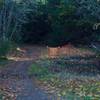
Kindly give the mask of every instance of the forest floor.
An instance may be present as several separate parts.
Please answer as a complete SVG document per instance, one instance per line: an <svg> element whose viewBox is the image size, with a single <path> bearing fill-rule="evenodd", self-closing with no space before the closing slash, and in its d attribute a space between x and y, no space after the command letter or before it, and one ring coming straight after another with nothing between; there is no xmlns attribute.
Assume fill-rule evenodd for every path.
<svg viewBox="0 0 100 100"><path fill-rule="evenodd" d="M89 89L90 89L91 93L95 91L100 94L100 77L99 72L96 66L99 66L97 60L95 53L90 52L86 50L82 49L80 53L80 50L78 50L77 56L76 56L74 54L70 54L75 56L75 57L69 57L67 54L68 58L57 58L53 59L43 58L44 57L47 55L47 51L46 47L34 46L23 46L16 54L16 52L9 56L7 57L11 60L12 60L9 64L5 65L5 67L0 70L0 96L1 94L0 100L75 100L72 98L68 99L58 98L62 96L60 95L65 95L67 91L65 89L70 90L70 88L68 88L64 85L66 84L67 86L72 88L72 91L76 90L78 88L80 89L76 91L79 92L81 91L79 90L83 88L83 92L85 92L89 94ZM43 73L42 79L40 73L43 70L39 69L39 73L37 68L36 70L38 71L36 73L34 72L34 68L38 66L34 64L38 64L40 66L49 67L45 70L43 67L41 68L44 69L42 75ZM92 92L91 88L90 88L86 88L87 84L92 84L96 87L92 89L94 90ZM88 95L86 99L74 99L77 100L92 100L91 97L90 99ZM81 68L78 68L83 66L87 66L86 68L80 69ZM61 78L62 77L64 78L59 80L62 80L60 81L59 82L58 76ZM46 72L49 68L50 73ZM68 74L67 77L65 72L64 72L65 70ZM79 85L79 87L75 87L75 85ZM66 68L66 65L71 67ZM92 99L95 100L99 100L98 98L96 99ZM78 74L77 74L73 72L78 72ZM85 84L85 90L83 86L83 84L84 86ZM73 48L69 50L72 50L73 52ZM92 68L87 68L87 67L91 67ZM45 75L45 73L47 74L49 75ZM67 85L67 81L69 82ZM64 92L62 89L64 88ZM58 91L62 91L62 93L60 92ZM92 85L89 86L92 87ZM56 93L57 91L58 93L58 94ZM93 96L95 94L94 92ZM99 95L97 94L96 94L97 96ZM76 68L73 67L75 66ZM81 95L84 93L80 94ZM61 72L61 76L60 74ZM39 74L39 78L38 76Z"/></svg>
<svg viewBox="0 0 100 100"><path fill-rule="evenodd" d="M38 88L37 84L35 84L34 80L31 79L28 74L28 69L35 60L39 58L41 52L41 48L43 51L43 48L34 46L35 47L26 47L24 48L22 47L24 50L17 52L17 55L16 52L10 56L8 58L12 61L3 68L0 71L0 92L1 96L0 100L52 100L44 91Z"/></svg>

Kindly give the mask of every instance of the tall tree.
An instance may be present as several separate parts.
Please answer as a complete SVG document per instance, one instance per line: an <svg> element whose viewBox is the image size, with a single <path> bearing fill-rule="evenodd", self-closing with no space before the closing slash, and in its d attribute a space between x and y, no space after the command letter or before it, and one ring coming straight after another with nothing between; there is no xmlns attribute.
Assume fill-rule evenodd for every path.
<svg viewBox="0 0 100 100"><path fill-rule="evenodd" d="M21 27L22 24L27 22L28 20L26 16L26 15L29 11L29 7L28 9L26 2L25 3L23 2L24 3L19 3L15 1L11 0L4 0L2 6L1 10L0 11L0 38L4 40L8 39L12 40L14 35L18 34L16 35L18 35L19 31L20 31Z"/></svg>

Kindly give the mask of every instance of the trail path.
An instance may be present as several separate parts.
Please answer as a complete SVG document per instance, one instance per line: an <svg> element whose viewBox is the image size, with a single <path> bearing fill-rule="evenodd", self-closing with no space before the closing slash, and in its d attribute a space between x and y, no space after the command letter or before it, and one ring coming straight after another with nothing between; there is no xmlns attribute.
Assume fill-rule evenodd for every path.
<svg viewBox="0 0 100 100"><path fill-rule="evenodd" d="M6 99L6 98L3 100L54 100L47 95L49 94L46 94L43 90L39 89L33 80L29 77L28 73L28 69L31 64L37 59L38 59L41 53L41 49L43 48L37 47L27 47L23 49L26 51L23 53L26 53L19 56L22 56L17 59L16 57L15 60L17 61L14 61L10 64L5 69L0 72L0 88L4 90L5 92L6 90L5 94L7 94L10 99Z"/></svg>
<svg viewBox="0 0 100 100"><path fill-rule="evenodd" d="M3 91L5 95L8 95L3 97L7 97L2 100L59 100L55 97L57 96L49 95L45 92L46 91L40 89L37 85L35 81L35 80L30 77L29 78L28 71L28 70L32 63L33 63L42 56L47 56L45 55L47 51L46 47L34 46L24 46L20 48L18 48L19 50L16 54L16 51L14 54L10 55L9 59L13 59L13 61L9 64L2 70L0 70L0 92ZM75 49L71 48L70 49L70 50L73 56L74 55L78 55L82 56L80 54L80 50ZM85 54L83 51L82 55L85 55L90 54L91 56L91 52L85 51ZM67 54L69 57L69 52Z"/></svg>

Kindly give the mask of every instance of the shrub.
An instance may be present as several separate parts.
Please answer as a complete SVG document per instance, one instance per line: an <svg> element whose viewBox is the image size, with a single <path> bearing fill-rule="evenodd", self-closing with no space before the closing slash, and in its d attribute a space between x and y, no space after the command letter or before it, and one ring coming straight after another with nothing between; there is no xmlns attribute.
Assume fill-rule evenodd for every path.
<svg viewBox="0 0 100 100"><path fill-rule="evenodd" d="M5 40L0 40L0 56L1 58L6 56L12 49L13 51L14 45L15 44L10 41L8 40L3 41Z"/></svg>

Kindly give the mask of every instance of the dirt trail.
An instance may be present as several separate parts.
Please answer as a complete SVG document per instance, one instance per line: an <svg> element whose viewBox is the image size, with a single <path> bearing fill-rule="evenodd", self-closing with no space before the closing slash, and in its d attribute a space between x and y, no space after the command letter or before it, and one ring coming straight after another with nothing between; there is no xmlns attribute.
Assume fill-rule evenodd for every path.
<svg viewBox="0 0 100 100"><path fill-rule="evenodd" d="M45 55L47 51L46 47L34 46L25 46L20 49L21 48L18 48L18 52L16 54L16 52L8 57L11 59L13 59L12 63L11 63L4 69L0 71L0 93L2 90L5 94L7 98L2 99L4 100L59 100L56 97L48 95L35 84L35 81L29 77L28 73L28 69L31 65L33 63L38 59L43 56L47 56ZM80 53L79 51L78 56ZM68 52L68 54L67 57L69 54Z"/></svg>
<svg viewBox="0 0 100 100"><path fill-rule="evenodd" d="M6 68L0 72L0 89L3 90L8 97L6 98L3 99L5 100L53 100L52 98L47 95L49 94L46 94L43 90L39 89L35 83L28 75L28 69L31 64L37 59L38 59L41 53L41 49L38 47L25 47L24 50L25 50L24 54L20 55L19 59L15 58L18 60L12 62L12 63L7 66L7 68ZM21 56L23 55L23 57ZM27 57L27 61L26 59ZM31 58L33 59L30 59ZM8 98L10 99L7 99Z"/></svg>

